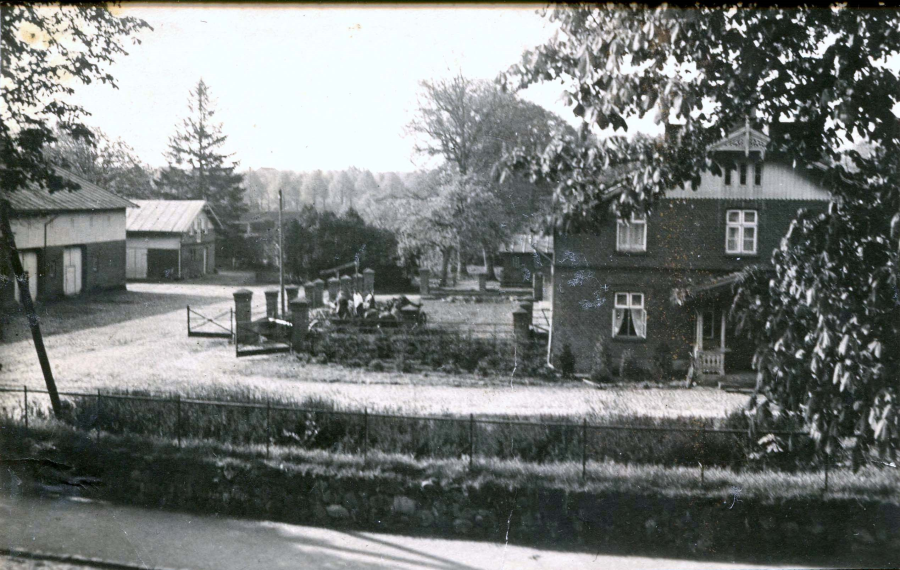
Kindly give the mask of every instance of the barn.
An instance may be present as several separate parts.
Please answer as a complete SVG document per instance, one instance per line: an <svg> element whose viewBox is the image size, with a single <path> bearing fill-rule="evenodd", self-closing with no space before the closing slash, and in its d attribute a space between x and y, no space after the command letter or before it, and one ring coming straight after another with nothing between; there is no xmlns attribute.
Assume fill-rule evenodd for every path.
<svg viewBox="0 0 900 570"><path fill-rule="evenodd" d="M133 200L138 207L128 209L126 218L127 244L126 274L129 280L150 280L155 281L199 277L213 272L215 268L216 228L222 226L217 217L205 200Z"/></svg>
<svg viewBox="0 0 900 570"><path fill-rule="evenodd" d="M547 236L523 233L513 235L510 240L499 248L498 255L502 269L501 288L528 288L532 286L533 275L539 271L545 278L550 279L550 270L553 259L553 236Z"/></svg>
<svg viewBox="0 0 900 570"><path fill-rule="evenodd" d="M64 169L54 168L57 174L81 187L79 191L58 191L51 194L46 188L33 187L8 193L12 214L10 221L20 258L27 274L32 298L36 300L46 300L103 289L124 288L126 240L125 229L126 210L134 204ZM19 291L7 274L8 269L4 268L4 278L0 287L0 304L7 306L19 300Z"/></svg>

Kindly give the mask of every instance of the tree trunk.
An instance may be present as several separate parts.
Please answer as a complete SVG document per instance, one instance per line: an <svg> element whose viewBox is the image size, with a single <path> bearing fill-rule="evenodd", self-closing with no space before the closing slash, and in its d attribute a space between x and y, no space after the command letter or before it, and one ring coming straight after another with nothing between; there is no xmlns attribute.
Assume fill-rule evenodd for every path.
<svg viewBox="0 0 900 570"><path fill-rule="evenodd" d="M467 267L463 255L463 250L461 240L457 237L457 276L460 278L468 275Z"/></svg>
<svg viewBox="0 0 900 570"><path fill-rule="evenodd" d="M447 287L447 277L450 260L452 249L443 249L442 252L442 261L441 274L439 284L440 287Z"/></svg>
<svg viewBox="0 0 900 570"><path fill-rule="evenodd" d="M483 254L486 277L487 280L491 281L495 281L497 280L494 262L494 258L493 253L489 254L488 255L486 246L483 250Z"/></svg>
<svg viewBox="0 0 900 570"><path fill-rule="evenodd" d="M20 297L32 334L34 344L50 398L54 415L59 419L61 412L61 404L45 347L43 341L38 319L30 293L29 286L15 243L15 238L12 232L9 216L10 207L8 202L4 200L0 202L0 233L2 233L3 245L8 256L8 261L19 287Z"/></svg>

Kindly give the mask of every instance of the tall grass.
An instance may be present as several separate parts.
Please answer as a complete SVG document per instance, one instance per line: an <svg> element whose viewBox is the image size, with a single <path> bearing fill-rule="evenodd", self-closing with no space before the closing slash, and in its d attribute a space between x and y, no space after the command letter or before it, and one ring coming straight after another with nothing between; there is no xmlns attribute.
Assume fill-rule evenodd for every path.
<svg viewBox="0 0 900 570"><path fill-rule="evenodd" d="M816 466L808 438L797 436L794 449L778 457L759 453L759 447L746 435L747 421L738 413L725 419L679 418L656 418L632 415L593 417L581 424L564 417L520 418L505 415L482 418L452 416L424 417L394 415L389 412L373 413L339 407L330 399L310 398L297 402L283 396L268 399L247 388L203 387L184 395L120 391L69 399L69 422L83 430L98 430L113 434L131 434L172 439L213 441L233 445L269 445L343 453L380 452L422 458L468 458L473 452L476 457L523 461L539 464L589 460L646 465L724 467L739 469L774 466L786 470ZM710 432L722 428L738 430L735 434Z"/></svg>

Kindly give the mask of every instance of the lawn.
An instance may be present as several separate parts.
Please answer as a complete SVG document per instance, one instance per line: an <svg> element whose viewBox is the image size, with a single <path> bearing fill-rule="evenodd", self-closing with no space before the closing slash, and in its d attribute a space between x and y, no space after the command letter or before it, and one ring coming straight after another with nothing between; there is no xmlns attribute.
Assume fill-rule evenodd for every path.
<svg viewBox="0 0 900 570"><path fill-rule="evenodd" d="M220 284L182 283L178 284L130 284L128 291L45 305L40 312L46 344L58 386L62 391L91 391L119 388L185 392L201 386L231 386L249 389L261 395L272 394L300 401L309 397L325 397L342 406L425 413L582 416L588 414L603 416L634 414L662 417L684 416L721 417L742 405L747 397L709 389L623 389L595 390L576 383L533 382L511 377L483 378L433 373L408 374L384 373L326 365L304 364L286 354L235 359L233 346L225 340L186 337L185 304L209 315L227 312L233 303L231 293L238 287ZM20 318L6 330L6 341L0 345L0 386L43 389L44 382L24 320ZM513 303L481 304L426 301L425 309L433 322L455 320L490 322L515 309ZM264 313L264 287L251 286L255 317Z"/></svg>

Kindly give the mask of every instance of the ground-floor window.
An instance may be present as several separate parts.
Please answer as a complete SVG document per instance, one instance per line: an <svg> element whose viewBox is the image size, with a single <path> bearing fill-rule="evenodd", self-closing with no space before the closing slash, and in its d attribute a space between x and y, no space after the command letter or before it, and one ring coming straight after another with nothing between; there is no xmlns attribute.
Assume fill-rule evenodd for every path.
<svg viewBox="0 0 900 570"><path fill-rule="evenodd" d="M640 293L624 292L615 294L615 304L613 316L613 336L623 338L646 338L646 312L644 306L644 295Z"/></svg>

